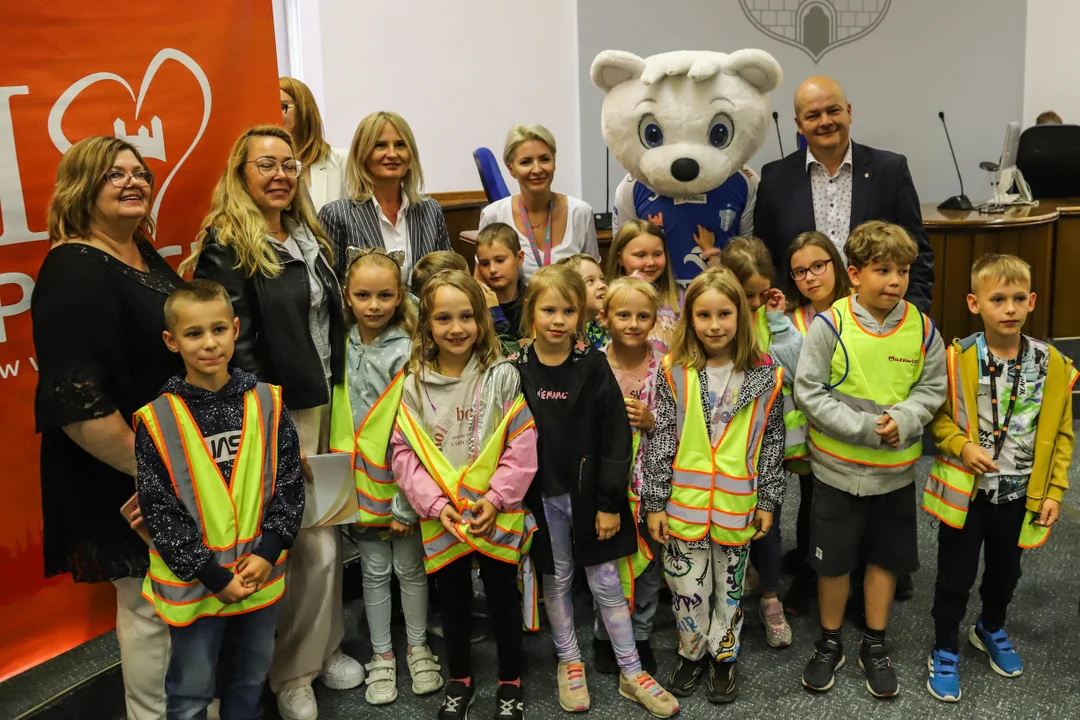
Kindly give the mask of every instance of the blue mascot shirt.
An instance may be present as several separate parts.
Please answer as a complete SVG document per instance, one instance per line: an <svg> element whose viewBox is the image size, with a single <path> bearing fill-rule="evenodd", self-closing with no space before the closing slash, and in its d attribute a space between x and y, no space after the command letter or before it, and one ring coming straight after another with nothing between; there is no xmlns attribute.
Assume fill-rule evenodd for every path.
<svg viewBox="0 0 1080 720"><path fill-rule="evenodd" d="M722 249L731 238L739 235L751 190L750 180L744 172L736 172L721 185L705 194L683 198L673 198L655 193L642 183L636 181L633 186L633 203L637 217L648 220L662 214L662 225L666 238L675 276L679 284L684 287L707 267L701 256L701 250L694 239L700 225L715 233L715 246Z"/></svg>

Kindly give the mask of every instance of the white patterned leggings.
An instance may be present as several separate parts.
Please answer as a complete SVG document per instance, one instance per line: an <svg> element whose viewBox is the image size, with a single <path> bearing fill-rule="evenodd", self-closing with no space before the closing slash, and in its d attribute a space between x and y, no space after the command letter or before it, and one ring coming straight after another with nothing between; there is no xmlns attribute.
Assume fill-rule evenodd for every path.
<svg viewBox="0 0 1080 720"><path fill-rule="evenodd" d="M748 555L748 545L731 547L710 542L708 548L692 548L689 543L672 537L664 550L664 577L672 594L672 607L679 635L679 655L694 661L704 658L707 650L710 657L719 662L734 661L738 656L743 619L741 604L744 578Z"/></svg>

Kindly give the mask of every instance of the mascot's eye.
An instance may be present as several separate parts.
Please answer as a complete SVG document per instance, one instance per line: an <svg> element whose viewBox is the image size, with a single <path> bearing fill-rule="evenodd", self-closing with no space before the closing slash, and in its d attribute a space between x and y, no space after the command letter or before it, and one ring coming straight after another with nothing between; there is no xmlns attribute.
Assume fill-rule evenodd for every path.
<svg viewBox="0 0 1080 720"><path fill-rule="evenodd" d="M655 148L663 145L663 133L655 117L651 114L644 115L639 123L639 137L642 144L647 148Z"/></svg>
<svg viewBox="0 0 1080 720"><path fill-rule="evenodd" d="M709 141L712 146L721 149L725 148L731 143L734 132L734 125L732 120L727 114L719 114L713 118L710 125L709 132Z"/></svg>

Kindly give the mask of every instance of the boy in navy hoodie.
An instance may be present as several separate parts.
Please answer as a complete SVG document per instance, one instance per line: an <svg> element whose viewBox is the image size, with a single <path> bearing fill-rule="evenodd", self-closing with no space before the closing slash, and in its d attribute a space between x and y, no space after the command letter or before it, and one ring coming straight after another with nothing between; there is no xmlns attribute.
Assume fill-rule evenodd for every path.
<svg viewBox="0 0 1080 720"><path fill-rule="evenodd" d="M303 512L304 496L298 436L281 400L280 388L258 382L253 375L228 368L239 326L226 290L214 281L194 280L174 289L165 305L165 345L182 356L187 373L170 379L157 400L139 410L135 415L139 508L152 541L150 567L142 592L171 630L172 655L166 677L167 717L206 717L206 709L216 695L220 697L222 718L260 718L259 698L272 660L277 602L284 590L284 560L298 531Z"/></svg>

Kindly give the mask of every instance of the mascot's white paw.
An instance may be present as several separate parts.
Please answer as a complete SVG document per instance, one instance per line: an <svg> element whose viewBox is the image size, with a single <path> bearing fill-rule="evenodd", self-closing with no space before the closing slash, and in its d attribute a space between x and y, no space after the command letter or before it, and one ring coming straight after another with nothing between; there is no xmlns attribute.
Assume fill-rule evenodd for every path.
<svg viewBox="0 0 1080 720"><path fill-rule="evenodd" d="M768 52L748 48L730 54L705 51L676 51L644 58L622 51L604 51L595 58L591 68L591 81L606 93L602 113L602 131L609 149L632 177L662 195L681 198L704 194L719 186L749 160L764 142L772 115L768 94L783 80L780 66Z"/></svg>

